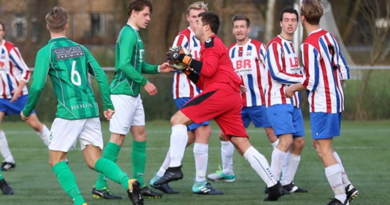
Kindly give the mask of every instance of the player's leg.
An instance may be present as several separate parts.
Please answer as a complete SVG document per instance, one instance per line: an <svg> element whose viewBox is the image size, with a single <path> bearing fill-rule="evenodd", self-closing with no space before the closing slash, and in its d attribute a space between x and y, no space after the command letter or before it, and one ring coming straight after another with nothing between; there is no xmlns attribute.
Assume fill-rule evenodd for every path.
<svg viewBox="0 0 390 205"><path fill-rule="evenodd" d="M84 157L87 166L103 175L109 179L119 184L121 184L128 193L129 197L134 204L143 204L143 196L142 198L140 183L135 179L129 179L126 173L122 171L116 163L112 161L101 156L101 151L103 147L103 140L101 130L100 122L99 118L91 118L87 119L84 127L78 138L80 140L80 144Z"/></svg>
<svg viewBox="0 0 390 205"><path fill-rule="evenodd" d="M4 195L13 195L14 193L13 189L11 188L5 180L2 174L1 168L0 170L0 189Z"/></svg>
<svg viewBox="0 0 390 205"><path fill-rule="evenodd" d="M39 120L36 114L34 113L32 114L31 114L28 120L26 120L30 127L34 129L39 137L40 137L42 141L45 145L46 146L48 146L50 133L49 129L42 123Z"/></svg>
<svg viewBox="0 0 390 205"><path fill-rule="evenodd" d="M5 134L2 129L1 124L6 112L7 113L10 112L10 103L8 99L0 99L0 154L1 154L3 158L3 162L1 166L1 170L5 171L14 169L16 165L15 161L9 148L8 142Z"/></svg>

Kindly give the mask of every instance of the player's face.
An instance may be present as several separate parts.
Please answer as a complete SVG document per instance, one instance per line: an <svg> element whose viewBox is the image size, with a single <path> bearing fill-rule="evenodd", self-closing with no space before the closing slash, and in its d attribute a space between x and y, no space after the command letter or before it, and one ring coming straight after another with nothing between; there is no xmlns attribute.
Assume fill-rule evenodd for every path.
<svg viewBox="0 0 390 205"><path fill-rule="evenodd" d="M247 22L244 20L238 20L233 22L233 34L238 42L246 41L250 32L250 27L247 26Z"/></svg>
<svg viewBox="0 0 390 205"><path fill-rule="evenodd" d="M186 16L187 20L189 23L191 30L194 31L195 29L196 23L197 18L198 20L198 14L204 12L204 10L203 9L197 10L191 9L187 15Z"/></svg>
<svg viewBox="0 0 390 205"><path fill-rule="evenodd" d="M202 18L198 18L195 23L194 32L195 32L195 36L198 40L202 41L205 31L205 27L207 27L203 25Z"/></svg>
<svg viewBox="0 0 390 205"><path fill-rule="evenodd" d="M139 11L138 12L133 10L132 16L133 15L134 15L135 21L135 23L138 28L142 28L145 29L148 25L151 19L150 18L150 11L149 7L145 6L143 10Z"/></svg>
<svg viewBox="0 0 390 205"><path fill-rule="evenodd" d="M5 31L2 25L0 23L0 44L3 39L4 34L5 36Z"/></svg>
<svg viewBox="0 0 390 205"><path fill-rule="evenodd" d="M294 34L295 30L297 29L298 23L296 14L292 13L287 13L287 12L283 14L282 22L281 20L280 25L282 30L282 34L286 34L290 36Z"/></svg>

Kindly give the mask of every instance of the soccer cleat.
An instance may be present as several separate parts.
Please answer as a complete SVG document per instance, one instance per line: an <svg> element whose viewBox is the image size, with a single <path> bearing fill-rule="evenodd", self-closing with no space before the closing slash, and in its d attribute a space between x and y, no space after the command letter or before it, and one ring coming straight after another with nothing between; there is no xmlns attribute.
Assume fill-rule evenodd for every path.
<svg viewBox="0 0 390 205"><path fill-rule="evenodd" d="M168 183L163 184L158 186L154 185L154 182L160 178L161 177L156 176L154 177L150 180L150 183L151 187L152 187L161 191L167 194L177 194L180 192L178 191L177 191L171 188Z"/></svg>
<svg viewBox="0 0 390 205"><path fill-rule="evenodd" d="M120 196L115 195L106 187L105 187L102 189L96 189L95 186L92 190L92 196L95 198L113 199L122 199L122 197Z"/></svg>
<svg viewBox="0 0 390 205"><path fill-rule="evenodd" d="M210 183L207 183L206 181L202 183L200 183L196 182L193 186L192 188L192 192L195 194L206 195L223 195L223 192L215 189L212 187ZM201 186L197 186L198 183Z"/></svg>
<svg viewBox="0 0 390 205"><path fill-rule="evenodd" d="M207 178L212 181L217 182L233 182L235 181L235 177L234 173L233 175L228 175L224 174L221 168L221 167L218 168L221 170L219 170L214 173L208 175Z"/></svg>
<svg viewBox="0 0 390 205"><path fill-rule="evenodd" d="M129 185L129 190L127 192L129 197L132 202L133 205L144 205L144 200L141 191L140 183L135 179L131 179L128 181Z"/></svg>
<svg viewBox="0 0 390 205"><path fill-rule="evenodd" d="M283 185L282 187L282 191L283 195L287 195L291 194L288 190L284 189ZM269 194L269 189L266 185L264 193L267 194Z"/></svg>
<svg viewBox="0 0 390 205"><path fill-rule="evenodd" d="M8 162L4 161L1 166L1 170L4 171L8 171L12 170L16 167L16 163Z"/></svg>
<svg viewBox="0 0 390 205"><path fill-rule="evenodd" d="M346 187L345 188L345 189L347 197L348 202L351 203L359 194L358 190L351 184L350 184Z"/></svg>
<svg viewBox="0 0 390 205"><path fill-rule="evenodd" d="M273 186L268 188L268 193L269 191L267 198L264 199L264 201L277 201L280 197L284 195L282 186L281 186L280 182L276 182L278 183Z"/></svg>
<svg viewBox="0 0 390 205"><path fill-rule="evenodd" d="M345 203L343 203L339 200L335 198L331 200L327 205L349 205L349 203L347 199L346 198Z"/></svg>
<svg viewBox="0 0 390 205"><path fill-rule="evenodd" d="M144 197L151 198L161 198L162 196L162 194L157 192L153 191L146 186L145 186L141 189L141 193Z"/></svg>
<svg viewBox="0 0 390 205"><path fill-rule="evenodd" d="M309 192L305 189L301 188L297 186L291 182L292 183L283 186L283 190L284 189L290 193L304 193Z"/></svg>
<svg viewBox="0 0 390 205"><path fill-rule="evenodd" d="M0 188L3 194L6 195L13 195L14 193L13 189L9 186L5 180L6 179L1 179L0 182Z"/></svg>
<svg viewBox="0 0 390 205"><path fill-rule="evenodd" d="M154 182L154 185L158 186L163 184L168 183L172 181L176 181L181 179L183 178L183 174L181 170L182 165L177 167L170 167L167 169L162 177Z"/></svg>

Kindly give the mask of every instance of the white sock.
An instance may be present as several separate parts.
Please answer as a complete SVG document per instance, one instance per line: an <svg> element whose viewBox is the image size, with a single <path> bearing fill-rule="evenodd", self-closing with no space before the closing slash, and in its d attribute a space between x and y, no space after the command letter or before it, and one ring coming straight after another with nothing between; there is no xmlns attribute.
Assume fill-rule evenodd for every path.
<svg viewBox="0 0 390 205"><path fill-rule="evenodd" d="M333 154L335 157L340 166L341 170L342 179L344 187L348 186L350 183L351 185L351 183L348 177L341 161L341 159L338 154L337 152L333 152Z"/></svg>
<svg viewBox="0 0 390 205"><path fill-rule="evenodd" d="M208 161L208 151L209 147L208 144L195 143L194 146L193 151L195 160L196 176L195 181L198 182L206 181L206 176Z"/></svg>
<svg viewBox="0 0 390 205"><path fill-rule="evenodd" d="M49 130L44 124L43 127L41 131L39 132L35 132L38 134L45 145L47 147L49 143L50 130L49 132Z"/></svg>
<svg viewBox="0 0 390 205"><path fill-rule="evenodd" d="M294 178L298 168L301 158L301 156L292 154L293 153L287 152L286 156L285 157L284 165L282 170L282 174L281 183L282 186L287 185L293 182Z"/></svg>
<svg viewBox="0 0 390 205"><path fill-rule="evenodd" d="M271 143L271 144L274 150L276 148L279 143L279 139L278 138L275 142Z"/></svg>
<svg viewBox="0 0 390 205"><path fill-rule="evenodd" d="M335 195L335 198L339 199L343 204L346 198L345 190L342 182L341 169L339 164L335 164L325 168L325 174L330 185Z"/></svg>
<svg viewBox="0 0 390 205"><path fill-rule="evenodd" d="M233 157L235 149L234 145L229 141L221 141L221 149L222 167L222 172L227 175L232 175L234 174L233 167Z"/></svg>
<svg viewBox="0 0 390 205"><path fill-rule="evenodd" d="M177 167L181 165L182 160L184 156L186 145L188 140L187 127L184 125L176 125L172 126L172 131L170 139L170 157L171 161L170 162L169 167Z"/></svg>
<svg viewBox="0 0 390 205"><path fill-rule="evenodd" d="M4 160L5 161L13 163L15 163L15 161L13 157L9 148L8 142L5 134L2 129L0 132L0 154L3 156Z"/></svg>
<svg viewBox="0 0 390 205"><path fill-rule="evenodd" d="M170 162L170 151L168 148L168 151L164 160L164 161L161 166L159 170L156 174L156 176L161 177L163 176L166 170L167 169L168 169Z"/></svg>
<svg viewBox="0 0 390 205"><path fill-rule="evenodd" d="M285 158L286 154L286 153L276 148L274 148L272 153L271 160L271 169L275 179L278 180L280 179L280 177L284 163Z"/></svg>
<svg viewBox="0 0 390 205"><path fill-rule="evenodd" d="M277 179L276 181L272 174L267 159L252 146L246 150L243 156L249 162L251 166L257 173L267 185L267 187L271 187L277 184Z"/></svg>

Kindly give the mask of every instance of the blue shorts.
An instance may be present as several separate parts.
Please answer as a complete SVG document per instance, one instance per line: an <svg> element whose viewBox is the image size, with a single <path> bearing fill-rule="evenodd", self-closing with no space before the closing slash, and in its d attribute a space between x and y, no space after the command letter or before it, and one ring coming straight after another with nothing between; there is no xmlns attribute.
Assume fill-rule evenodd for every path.
<svg viewBox="0 0 390 205"><path fill-rule="evenodd" d="M241 113L242 119L245 127L248 128L250 122L253 122L254 126L257 128L261 127L266 128L267 128L271 127L271 123L269 122L266 110L266 106L256 106L252 107L243 107Z"/></svg>
<svg viewBox="0 0 390 205"><path fill-rule="evenodd" d="M267 112L268 118L273 128L275 133L278 137L281 135L288 134L292 134L294 138L299 137L303 137L304 135L304 125L302 113L300 108L297 108L290 104L276 104L278 105L274 105L267 108Z"/></svg>
<svg viewBox="0 0 390 205"><path fill-rule="evenodd" d="M178 99L174 99L174 101L176 105L179 108L177 109L181 109L191 98L176 98ZM202 122L198 124L199 123L193 123L187 126L188 130L191 131L196 129L201 126L209 125L210 124L209 121L204 121L206 122Z"/></svg>
<svg viewBox="0 0 390 205"><path fill-rule="evenodd" d="M314 139L327 139L335 137L340 135L341 119L341 113L329 113L313 112L315 113L310 113L310 118L312 137Z"/></svg>
<svg viewBox="0 0 390 205"><path fill-rule="evenodd" d="M4 114L6 115L13 115L11 114L19 115L20 113L23 109L27 102L28 96L29 95L23 95L18 98L17 101L11 103L10 100L12 99L0 99L0 112L6 113ZM35 112L33 111L31 114L32 114Z"/></svg>

